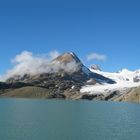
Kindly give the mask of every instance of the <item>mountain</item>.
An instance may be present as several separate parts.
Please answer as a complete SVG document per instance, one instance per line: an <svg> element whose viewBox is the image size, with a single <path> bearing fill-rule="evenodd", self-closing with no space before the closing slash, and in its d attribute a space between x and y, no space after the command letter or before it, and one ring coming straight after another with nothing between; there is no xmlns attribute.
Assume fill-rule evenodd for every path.
<svg viewBox="0 0 140 140"><path fill-rule="evenodd" d="M124 69L118 72L113 72L115 73L101 71L100 67L96 65L92 65L90 69L87 68L73 52L69 52L61 55L46 64L45 62L40 66L46 69L46 73L43 69L43 72L33 74L28 72L23 75L16 74L7 79L5 82L0 82L0 96L13 97L36 98L46 98L53 99L51 98L72 99L77 99L100 100L104 100L109 101L107 100L118 101L139 101L139 97L140 77L140 70L135 71L131 71Z"/></svg>
<svg viewBox="0 0 140 140"><path fill-rule="evenodd" d="M78 58L74 52L67 52L69 53L64 53L64 54L59 56L50 62L53 63L60 63L67 64L73 62L74 62L80 65L83 65L79 58Z"/></svg>
<svg viewBox="0 0 140 140"><path fill-rule="evenodd" d="M18 74L11 77L6 80L6 82L11 83L18 82L31 83L38 84L36 83L41 83L45 84L45 82L48 82L51 78L52 80L55 79L61 81L65 79L69 80L73 80L78 83L83 83L88 81L86 80L94 79L97 83L101 81L105 83L113 83L115 82L111 79L105 77L99 74L91 72L87 67L83 65L79 58L72 52L68 53L64 53L64 54L59 56L50 62L48 66L51 70L50 72L38 73L34 74L26 73L26 74L22 76L23 75L18 75Z"/></svg>
<svg viewBox="0 0 140 140"><path fill-rule="evenodd" d="M133 92L131 92L131 97L136 97L135 93L135 89L134 92L133 89L140 87L140 70L134 71L130 71L126 69L120 70L122 71L112 73L110 72L105 72L98 69L94 69L92 66L90 69L93 73L96 73L109 78L115 81L117 83L112 84L106 83L102 83L98 84L98 83L93 86L94 85L86 85L81 88L81 93L88 93L90 95L96 95L101 96L101 99L104 100L111 100L126 101L131 99L133 98L128 98L130 91L133 91Z"/></svg>
<svg viewBox="0 0 140 140"><path fill-rule="evenodd" d="M34 89L38 89L38 91L40 90L40 92L45 90L47 94L43 94L45 99L46 98L55 98L59 97L66 98L75 98L80 97L80 99L82 95L80 92L81 87L87 84L94 85L97 83L108 83L112 84L115 83L112 79L108 78L96 73L91 72L87 67L83 65L79 58L74 53L71 52L65 53L64 54L59 56L53 60L46 66L46 64L44 64L47 70L48 68L51 69L49 72L39 73L33 74L27 73L23 75L19 75L17 74L7 79L5 83L1 83L0 87L1 91L1 94L4 96L25 97L31 95L32 98ZM34 96L41 97L39 93L34 93Z"/></svg>

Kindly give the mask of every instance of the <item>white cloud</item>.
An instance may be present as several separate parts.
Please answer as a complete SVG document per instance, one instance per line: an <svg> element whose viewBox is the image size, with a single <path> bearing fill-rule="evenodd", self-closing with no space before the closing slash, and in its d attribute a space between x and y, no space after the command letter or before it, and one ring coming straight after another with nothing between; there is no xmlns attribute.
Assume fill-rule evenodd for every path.
<svg viewBox="0 0 140 140"><path fill-rule="evenodd" d="M49 54L50 58L53 59L59 56L60 54L58 51L54 50L55 51L51 51Z"/></svg>
<svg viewBox="0 0 140 140"><path fill-rule="evenodd" d="M5 75L0 76L0 80L3 81L4 81L9 78L17 75L22 76L24 76L25 74L36 75L34 74L47 73L53 73L57 72L61 70L63 70L67 72L73 72L77 70L78 68L78 64L74 61L71 62L66 64L61 63L57 62L52 64L50 61L60 55L58 51L57 52L56 50L51 52L46 55L34 55L32 52L24 51L20 54L19 54L12 60L13 68L7 71Z"/></svg>
<svg viewBox="0 0 140 140"><path fill-rule="evenodd" d="M105 55L96 53L91 53L87 55L87 61L95 60L102 61L106 60L107 57Z"/></svg>
<svg viewBox="0 0 140 140"><path fill-rule="evenodd" d="M49 60L47 58L39 56L34 55L32 52L24 51L22 53L17 55L14 59L12 59L13 68L7 71L5 75L3 77L4 80L9 78L10 77L15 76L13 75L18 75L23 76L25 74L34 74L42 72L44 69L44 65L46 66L49 62Z"/></svg>

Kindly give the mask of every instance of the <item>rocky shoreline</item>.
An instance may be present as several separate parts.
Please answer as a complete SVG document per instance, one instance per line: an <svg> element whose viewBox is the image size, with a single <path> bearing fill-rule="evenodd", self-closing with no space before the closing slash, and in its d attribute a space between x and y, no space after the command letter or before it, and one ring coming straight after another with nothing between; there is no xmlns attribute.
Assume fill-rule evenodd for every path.
<svg viewBox="0 0 140 140"><path fill-rule="evenodd" d="M0 97L4 97L19 98L29 98L46 99L62 99L79 100L88 100L93 101L91 100L106 101L111 101L128 102L133 102L140 103L140 88L133 88L129 90L124 94L119 94L118 91L112 93L108 95L98 94L93 95L91 94L85 93L81 93L78 91L70 90L63 92L65 93L60 92L52 93L52 90L41 87L28 86L24 86L26 87L14 88L0 90Z"/></svg>

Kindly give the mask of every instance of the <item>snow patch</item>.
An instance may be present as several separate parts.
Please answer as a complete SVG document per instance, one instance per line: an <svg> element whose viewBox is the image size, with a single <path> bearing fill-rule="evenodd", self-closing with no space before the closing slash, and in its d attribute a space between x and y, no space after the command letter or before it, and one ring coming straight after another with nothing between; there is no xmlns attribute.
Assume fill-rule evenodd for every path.
<svg viewBox="0 0 140 140"><path fill-rule="evenodd" d="M105 72L97 70L90 69L90 71L91 71L98 74L102 75L115 81L117 82L114 84L110 84L104 83L92 85L86 85L82 87L80 91L81 93L98 94L108 94L114 91L118 90L123 93L126 90L133 87L137 87L140 86L140 80L139 82L140 76L140 70L134 71L130 71L126 69L124 69L121 71L114 73ZM137 78L136 81L133 79Z"/></svg>

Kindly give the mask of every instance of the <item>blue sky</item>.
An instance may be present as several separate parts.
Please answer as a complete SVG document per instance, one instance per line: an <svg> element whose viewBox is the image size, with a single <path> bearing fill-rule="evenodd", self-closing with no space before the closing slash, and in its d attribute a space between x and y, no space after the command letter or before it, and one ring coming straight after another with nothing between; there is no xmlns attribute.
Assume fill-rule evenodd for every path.
<svg viewBox="0 0 140 140"><path fill-rule="evenodd" d="M116 71L123 68L127 68L131 70L140 69L140 2L139 0L58 0L45 1L39 0L5 0L0 2L0 72L1 74L11 67L11 60L18 54L25 50L33 52L35 54L45 54L53 50L57 50L61 53L71 51L75 52L82 60L87 66L95 63L96 64L100 65L103 70L108 71ZM106 60L102 61L96 60L87 61L86 56L91 53L95 53L107 56L106 57Z"/></svg>

